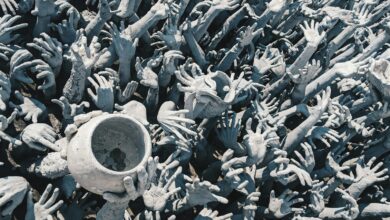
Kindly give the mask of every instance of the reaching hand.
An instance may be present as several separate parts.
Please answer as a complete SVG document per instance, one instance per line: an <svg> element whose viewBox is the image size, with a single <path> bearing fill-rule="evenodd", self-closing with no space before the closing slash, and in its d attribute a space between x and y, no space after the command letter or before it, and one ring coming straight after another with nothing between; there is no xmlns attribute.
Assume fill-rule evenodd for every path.
<svg viewBox="0 0 390 220"><path fill-rule="evenodd" d="M218 216L218 211L214 211L206 206L199 212L199 213L195 218L195 220L230 220L233 215L233 213L229 213L221 216Z"/></svg>
<svg viewBox="0 0 390 220"><path fill-rule="evenodd" d="M6 74L0 71L0 111L5 111L7 108L7 104L9 100L11 93L11 84L10 80Z"/></svg>
<svg viewBox="0 0 390 220"><path fill-rule="evenodd" d="M253 39L259 35L259 34L263 32L263 29L259 29L255 31L257 25L256 23L251 26L246 27L240 34L241 35L237 38L237 42L238 40L240 46L243 47L247 46L251 44L252 44Z"/></svg>
<svg viewBox="0 0 390 220"><path fill-rule="evenodd" d="M165 167L161 170L159 179L157 185L156 183L152 183L150 188L146 190L142 196L145 206L150 210L157 211L161 211L165 208L166 204L171 196L172 196L182 189L179 187L170 190L170 188L179 174L182 172L182 168L179 167L172 173L171 169L173 169L179 165L177 162L174 167L169 165Z"/></svg>
<svg viewBox="0 0 390 220"><path fill-rule="evenodd" d="M16 82L14 81L19 81L22 83L30 84L34 82L27 74L27 71L38 61L29 61L33 56L30 52L24 49L15 52L15 54L11 57L10 66L10 77L11 81Z"/></svg>
<svg viewBox="0 0 390 220"><path fill-rule="evenodd" d="M61 67L63 59L62 54L63 56L62 44L56 39L51 37L45 33L40 33L43 38L34 38L34 43L28 43L27 45L37 50L42 53L42 58L49 64L51 68L56 69L62 68ZM59 72L59 69L56 73L57 76Z"/></svg>
<svg viewBox="0 0 390 220"><path fill-rule="evenodd" d="M131 35L127 34L124 33L125 28L124 27L124 23L125 22L121 21L121 29L119 30L117 26L112 22L110 23L109 30L111 34L112 38L112 44L114 45L116 53L118 56L120 61L123 62L128 62L128 60L131 60L135 53L137 45L138 45L138 38L134 39L131 38Z"/></svg>
<svg viewBox="0 0 390 220"><path fill-rule="evenodd" d="M366 60L360 61L355 61L353 60L335 64L333 68L332 69L337 72L340 77L345 78L351 77L355 75L356 74L364 74L369 71L368 70L370 65L368 61L369 61L367 58Z"/></svg>
<svg viewBox="0 0 390 220"><path fill-rule="evenodd" d="M81 104L70 104L68 100L68 99L63 96L62 96L58 99L52 99L51 101L59 106L62 110L62 115L65 120L71 120L77 115L84 113L84 108L89 108L89 103L85 101L80 103Z"/></svg>
<svg viewBox="0 0 390 220"><path fill-rule="evenodd" d="M149 12L153 13L159 20L165 19L172 11L178 11L179 6L171 0L166 1L164 0L159 0L152 6Z"/></svg>
<svg viewBox="0 0 390 220"><path fill-rule="evenodd" d="M297 192L293 192L288 189L287 188L280 196L276 197L275 195L275 191L273 190L271 191L270 196L270 201L268 206L268 210L272 213L275 218L282 218L292 212L297 212L303 210L300 208L296 208L290 207L297 203L304 202L303 198L293 198L300 194Z"/></svg>
<svg viewBox="0 0 390 220"><path fill-rule="evenodd" d="M34 65L35 66L31 67L31 71L36 74L36 78L39 80L43 80L43 83L37 87L39 89L37 90L42 90L46 97L49 98L55 95L56 91L56 86L55 75L51 67L45 62L39 59L35 60L33 60Z"/></svg>
<svg viewBox="0 0 390 220"><path fill-rule="evenodd" d="M142 85L152 88L157 89L159 85L158 84L158 77L156 73L151 69L156 67L160 64L162 60L162 56L158 56L157 58L153 58L147 62L146 68L142 66L141 61L139 57L136 58L136 63L135 68L137 72L137 77Z"/></svg>
<svg viewBox="0 0 390 220"><path fill-rule="evenodd" d="M35 6L34 10L31 11L31 14L35 16L42 17L51 16L55 14L56 12L56 8L55 10L56 5L54 4L55 0L35 0Z"/></svg>
<svg viewBox="0 0 390 220"><path fill-rule="evenodd" d="M300 29L301 28L308 43L308 44L312 45L317 46L322 42L326 35L326 32L324 31L323 30L321 34L320 31L320 24L312 20L310 24L306 21L304 21L304 25L300 25Z"/></svg>
<svg viewBox="0 0 390 220"><path fill-rule="evenodd" d="M15 104L11 101L10 100L9 104L11 108L16 108L18 111L18 116L25 116L24 120L28 121L32 120L33 124L38 122L38 117L42 116L46 114L46 106L37 100L35 99L23 96L19 91L15 91L15 95L16 99L22 104Z"/></svg>
<svg viewBox="0 0 390 220"><path fill-rule="evenodd" d="M27 23L23 23L15 25L13 24L22 17L20 15L14 16L12 16L7 14L0 18L0 43L8 44L14 41L20 37L20 34L12 34L11 32L27 27L28 25Z"/></svg>
<svg viewBox="0 0 390 220"><path fill-rule="evenodd" d="M31 124L26 127L23 131L21 137L22 141L27 144L30 148L40 151L44 151L48 148L54 151L58 152L62 149L57 145L55 144L56 138L57 140L57 135L53 128L50 126L46 124L42 123L37 123L35 124Z"/></svg>
<svg viewBox="0 0 390 220"><path fill-rule="evenodd" d="M345 207L339 208L336 213L346 220L352 220L357 218L360 212L359 209L359 207L355 199L347 192L346 191L339 188L337 188L336 191L337 192L341 194L343 199L345 200L347 204L346 203Z"/></svg>
<svg viewBox="0 0 390 220"><path fill-rule="evenodd" d="M15 145L21 145L22 143L21 141L5 133L5 131L15 118L17 114L17 110L14 110L11 115L7 118L5 116L1 115L0 116L0 138L11 143Z"/></svg>
<svg viewBox="0 0 390 220"><path fill-rule="evenodd" d="M119 11L115 13L117 16L124 19L130 17L135 13L134 11L135 1L129 0L120 0L119 6L118 7Z"/></svg>
<svg viewBox="0 0 390 220"><path fill-rule="evenodd" d="M289 184L287 183L294 181L297 177L299 180L301 185L304 186L306 185L311 186L312 184L312 180L309 173L293 164L288 164L287 166L283 164L282 163L279 167L279 171L276 171L276 176L279 181L284 184ZM294 174L291 177L290 174Z"/></svg>
<svg viewBox="0 0 390 220"><path fill-rule="evenodd" d="M99 10L97 16L98 16L104 21L109 21L111 19L112 15L119 11L120 10L114 10L114 11L110 9L110 5L107 0L99 0L99 4L98 6ZM94 1L96 0L92 0Z"/></svg>
<svg viewBox="0 0 390 220"><path fill-rule="evenodd" d="M320 182L313 183L312 189L310 191L310 201L309 208L317 215L322 212L325 207L324 194L324 193L328 188L328 186L327 185L323 186L324 184L324 182L322 181Z"/></svg>
<svg viewBox="0 0 390 220"><path fill-rule="evenodd" d="M89 87L87 91L95 105L100 109L103 111L107 112L111 112L113 111L114 103L114 97L113 86L110 81L106 80L106 78L97 74L94 74L94 76L97 81L97 83L92 77L88 77L89 82L92 84L96 91L96 96Z"/></svg>
<svg viewBox="0 0 390 220"><path fill-rule="evenodd" d="M62 43L70 45L76 40L77 34L76 32L77 28L78 21L77 17L77 13L72 10L70 14L68 11L69 16L68 20L62 20L62 22L56 25L55 26L62 42Z"/></svg>
<svg viewBox="0 0 390 220"><path fill-rule="evenodd" d="M71 56L73 63L76 63L81 65L85 67L87 73L89 73L92 68L102 54L104 54L107 50L107 48L100 50L101 49L101 45L98 41L98 37L94 36L88 48L87 43L87 38L84 34L84 32L81 28L81 30L78 30L76 40L71 46L72 56Z"/></svg>
<svg viewBox="0 0 390 220"><path fill-rule="evenodd" d="M5 15L10 11L12 15L15 15L16 13L16 11L19 7L15 0L0 0L0 6L2 10Z"/></svg>
<svg viewBox="0 0 390 220"><path fill-rule="evenodd" d="M9 176L7 177L0 178L0 211L1 209L0 217L5 216L11 215L16 207L20 205L23 201L26 193L29 188L29 184L25 178L17 176Z"/></svg>
<svg viewBox="0 0 390 220"><path fill-rule="evenodd" d="M252 119L248 119L246 123L246 127L247 135L244 136L243 143L247 151L248 157L248 165L257 164L261 163L264 159L265 156L267 152L268 143L275 140L279 140L279 137L271 137L269 136L270 132L272 132L276 130L276 128L274 128L266 129L263 133L262 130L261 123L259 123L257 127L255 132L253 132L251 128L252 124Z"/></svg>
<svg viewBox="0 0 390 220"><path fill-rule="evenodd" d="M266 48L262 56L260 58L260 50L257 50L255 54L255 56L253 60L253 65L255 69L260 75L260 76L264 75L267 71L275 67L277 67L281 65L280 61L279 63L278 61L281 59L283 59L282 55L278 55L276 50L273 50L271 53L270 47L266 47Z"/></svg>
<svg viewBox="0 0 390 220"><path fill-rule="evenodd" d="M241 124L241 119L236 120L236 114L237 113L233 112L230 118L227 111L226 111L224 115L224 116L219 119L216 131L218 139L222 142L224 146L230 149L231 149L237 153L243 152L245 150L237 141L238 136L239 136Z"/></svg>
<svg viewBox="0 0 390 220"><path fill-rule="evenodd" d="M139 84L135 81L132 81L128 83L123 91L122 90L119 85L116 87L117 95L117 100L121 103L125 103L129 101L132 96L133 96L137 89Z"/></svg>
<svg viewBox="0 0 390 220"><path fill-rule="evenodd" d="M293 82L297 84L301 84L305 85L309 84L312 80L316 78L316 77L320 72L321 70L320 61L318 61L312 60L312 63L310 63L306 64L304 68L298 70L298 73L293 73L289 71L287 73Z"/></svg>
<svg viewBox="0 0 390 220"><path fill-rule="evenodd" d="M302 167L309 173L311 173L313 170L315 166L315 160L314 153L312 149L311 145L305 142L306 143L301 143L301 147L303 148L305 153L305 157L302 156L298 151L294 151L295 154L299 160L299 162L296 160L292 158L291 157L291 162L295 164L298 167Z"/></svg>
<svg viewBox="0 0 390 220"><path fill-rule="evenodd" d="M179 138L180 139L185 141L186 139L182 134L182 132L189 135L195 136L196 134L197 133L193 131L186 127L186 124L195 124L195 121L192 120L185 117L184 114L188 113L188 110L175 110L175 103L171 101L167 101L162 104L158 113L157 118L158 121L160 125L164 130L164 131L168 133L173 134Z"/></svg>
<svg viewBox="0 0 390 220"><path fill-rule="evenodd" d="M291 1L289 0L273 0L268 3L265 4L267 4L267 8L272 12L274 13L278 13L282 11L281 10Z"/></svg>
<svg viewBox="0 0 390 220"><path fill-rule="evenodd" d="M103 198L111 203L122 204L126 204L130 201L133 201L144 194L145 190L149 189L156 176L156 172L158 161L158 157L153 158L148 158L147 166L140 168L137 172L137 187L135 184L135 180L130 176L124 177L123 181L126 192L122 194L119 194L108 192L103 193Z"/></svg>
<svg viewBox="0 0 390 220"><path fill-rule="evenodd" d="M224 204L228 204L228 200L226 198L216 195L220 190L219 186L214 185L207 181L202 181L201 183L199 179L195 179L190 183L186 183L186 194L185 198L186 198L189 205L192 206L200 205L204 205L210 202L219 202Z"/></svg>
<svg viewBox="0 0 390 220"><path fill-rule="evenodd" d="M331 146L328 140L326 139L328 139L337 143L338 143L340 138L341 138L337 131L334 130L326 127L320 126L314 126L308 133L307 135L309 143L314 146L314 144L313 140L316 139L320 141L326 145L327 147L331 147Z"/></svg>
<svg viewBox="0 0 390 220"><path fill-rule="evenodd" d="M216 9L216 10L225 11L230 11L236 9L238 6L239 8L239 0L213 0L212 3L212 7Z"/></svg>
<svg viewBox="0 0 390 220"><path fill-rule="evenodd" d="M377 158L373 157L366 163L368 164L363 164L362 159L356 166L356 174L355 181L365 186L369 186L377 182L386 181L389 177L387 168L380 170L383 166L383 162L381 162L377 163L374 167L373 165L376 159Z"/></svg>
<svg viewBox="0 0 390 220"><path fill-rule="evenodd" d="M28 191L27 202L27 210L25 218L27 220L34 220L38 219L47 220L53 217L52 216L53 212L54 213L62 206L63 202L62 200L56 202L60 192L58 188L55 188L52 195L49 198L49 194L50 194L52 189L52 185L50 183L46 188L38 202L36 203L33 202L33 198L32 191Z"/></svg>

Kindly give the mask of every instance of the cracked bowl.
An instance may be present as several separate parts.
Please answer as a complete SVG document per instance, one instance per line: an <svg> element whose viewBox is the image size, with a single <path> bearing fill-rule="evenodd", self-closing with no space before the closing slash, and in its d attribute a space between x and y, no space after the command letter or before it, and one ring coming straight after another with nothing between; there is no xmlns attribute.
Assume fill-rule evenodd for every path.
<svg viewBox="0 0 390 220"><path fill-rule="evenodd" d="M123 178L127 176L135 177L137 169L146 165L148 158L151 154L151 142L149 134L143 125L135 119L126 115L114 114L104 115L92 119L88 122L80 127L76 135L71 139L68 147L67 156L69 171L78 183L87 190L100 195L106 192L120 193L125 191L123 184Z"/></svg>

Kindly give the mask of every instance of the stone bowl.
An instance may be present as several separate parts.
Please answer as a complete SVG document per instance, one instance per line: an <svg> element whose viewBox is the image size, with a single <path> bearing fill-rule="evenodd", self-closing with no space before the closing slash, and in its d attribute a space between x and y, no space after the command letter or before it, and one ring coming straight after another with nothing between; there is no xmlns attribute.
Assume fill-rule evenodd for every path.
<svg viewBox="0 0 390 220"><path fill-rule="evenodd" d="M110 114L96 117L80 127L77 133L73 136L68 145L67 154L68 167L71 174L80 185L89 191L101 195L105 192L121 193L125 191L123 183L123 178L129 176L136 177L136 170L141 167L145 167L148 159L150 157L152 147L149 133L141 123L132 117L121 114Z"/></svg>

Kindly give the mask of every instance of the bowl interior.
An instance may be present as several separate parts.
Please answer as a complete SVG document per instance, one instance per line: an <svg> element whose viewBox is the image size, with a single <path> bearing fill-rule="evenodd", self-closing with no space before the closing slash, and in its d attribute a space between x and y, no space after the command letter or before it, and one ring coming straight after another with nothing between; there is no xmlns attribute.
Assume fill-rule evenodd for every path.
<svg viewBox="0 0 390 220"><path fill-rule="evenodd" d="M138 124L129 119L117 117L108 118L97 125L92 135L91 144L93 153L98 162L108 169L115 171L126 171L135 168L142 160L145 154L144 134Z"/></svg>

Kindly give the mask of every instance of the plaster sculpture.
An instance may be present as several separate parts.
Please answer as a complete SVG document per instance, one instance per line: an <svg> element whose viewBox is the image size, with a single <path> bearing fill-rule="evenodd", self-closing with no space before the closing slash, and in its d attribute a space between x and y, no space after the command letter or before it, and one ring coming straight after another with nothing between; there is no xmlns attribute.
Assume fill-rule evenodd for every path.
<svg viewBox="0 0 390 220"><path fill-rule="evenodd" d="M358 220L390 218L390 126L390 0L85 0L0 0L0 219L78 220L85 219L109 220L212 219L285 219L306 220L329 219Z"/></svg>
<svg viewBox="0 0 390 220"><path fill-rule="evenodd" d="M135 177L137 168L144 167L151 153L151 142L149 134L142 124L133 118L119 113L114 115L102 115L92 119L78 128L77 132L69 141L67 148L67 160L70 172L79 184L90 191L99 194L107 192L121 193L125 191L122 181L124 177L131 176ZM97 181L90 181L94 179Z"/></svg>

